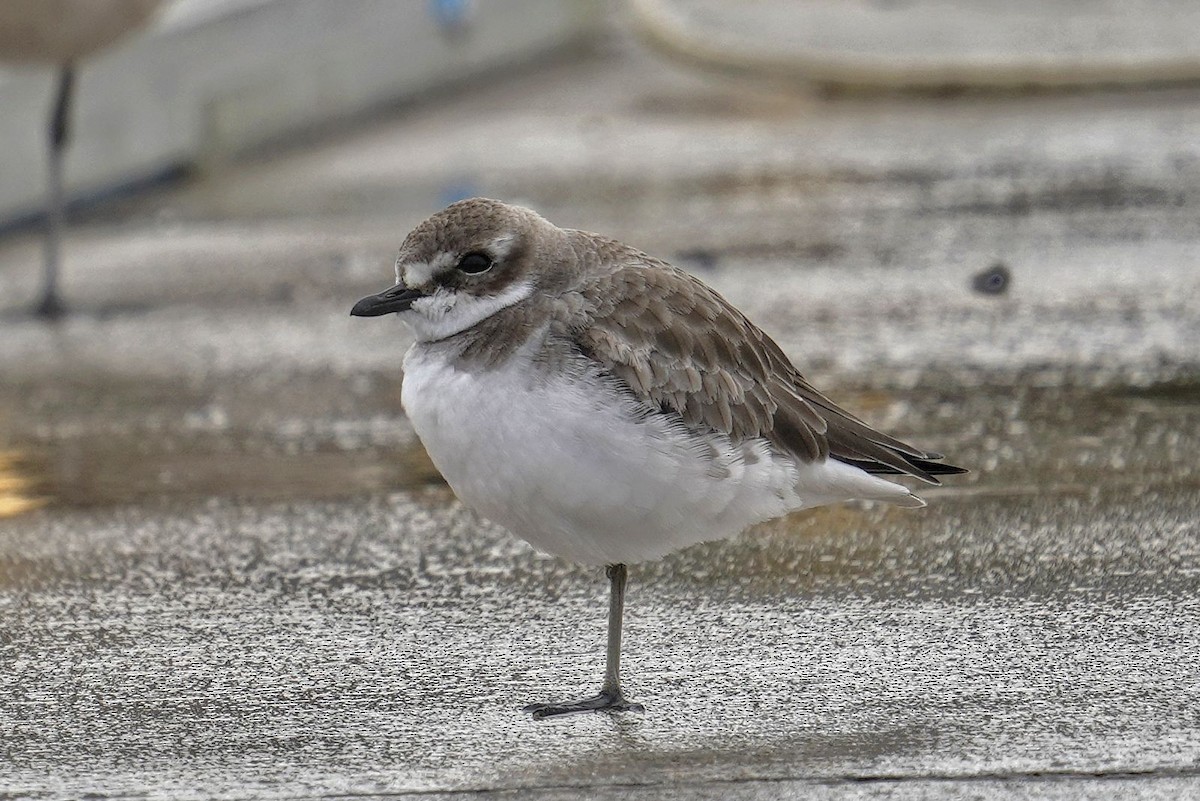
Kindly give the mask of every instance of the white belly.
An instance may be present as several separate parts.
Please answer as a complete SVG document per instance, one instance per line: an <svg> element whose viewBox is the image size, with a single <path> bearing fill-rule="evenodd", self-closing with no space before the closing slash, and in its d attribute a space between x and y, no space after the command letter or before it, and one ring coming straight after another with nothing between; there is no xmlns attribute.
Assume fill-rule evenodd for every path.
<svg viewBox="0 0 1200 801"><path fill-rule="evenodd" d="M459 369L418 344L407 354L401 402L437 468L465 504L546 552L586 564L628 563L657 558L689 544L736 535L750 525L802 508L857 497L880 497L859 491L857 484L888 494L908 494L905 489L837 462L803 465L771 452L764 441L734 446L722 435L701 440L659 415L637 416L635 406L594 375L545 373L518 355L501 369L478 371Z"/></svg>

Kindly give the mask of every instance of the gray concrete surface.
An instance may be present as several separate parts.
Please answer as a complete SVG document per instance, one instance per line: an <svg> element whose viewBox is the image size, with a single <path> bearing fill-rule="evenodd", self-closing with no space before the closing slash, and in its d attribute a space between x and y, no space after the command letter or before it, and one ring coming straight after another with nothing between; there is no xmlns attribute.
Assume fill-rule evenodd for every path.
<svg viewBox="0 0 1200 801"><path fill-rule="evenodd" d="M24 317L39 262L33 234L0 242L0 765L5 797L275 798L383 795L520 798L1183 798L1200 794L1200 469L1200 298L1199 93L1185 91L960 101L796 98L677 73L618 41L594 58L533 71L100 211L75 230L68 244L67 298L80 312L56 327ZM632 570L626 646L627 687L647 713L532 722L517 711L522 703L591 690L601 671L605 587L601 575L542 556L463 510L437 481L398 408L403 327L348 318L352 301L389 283L391 255L409 225L463 191L532 203L557 222L608 232L691 266L764 325L817 383L863 416L973 468L918 512L848 505L799 515L732 542L701 546ZM1000 258L1014 273L1010 293L994 298L970 291L970 276Z"/></svg>

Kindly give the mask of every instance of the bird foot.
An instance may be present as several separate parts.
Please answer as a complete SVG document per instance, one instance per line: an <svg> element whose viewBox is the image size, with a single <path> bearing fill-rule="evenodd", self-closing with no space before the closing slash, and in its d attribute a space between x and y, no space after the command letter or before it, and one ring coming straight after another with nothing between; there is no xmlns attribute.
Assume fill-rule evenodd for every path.
<svg viewBox="0 0 1200 801"><path fill-rule="evenodd" d="M621 711L644 712L644 707L640 704L628 702L619 691L603 690L595 696L571 702L531 704L523 707L523 711L530 713L535 720L561 715L591 711Z"/></svg>
<svg viewBox="0 0 1200 801"><path fill-rule="evenodd" d="M43 319L54 320L63 317L67 312L67 308L57 294L46 294L35 308L34 311L35 316Z"/></svg>

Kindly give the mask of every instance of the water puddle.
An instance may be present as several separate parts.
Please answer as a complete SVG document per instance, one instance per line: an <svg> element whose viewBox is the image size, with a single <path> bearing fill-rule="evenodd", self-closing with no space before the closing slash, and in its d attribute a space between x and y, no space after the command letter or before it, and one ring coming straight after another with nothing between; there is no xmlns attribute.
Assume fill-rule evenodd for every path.
<svg viewBox="0 0 1200 801"><path fill-rule="evenodd" d="M21 515L40 508L48 503L50 498L42 493L42 489L35 477L36 473L31 467L31 461L26 454L15 451L0 451L0 519Z"/></svg>
<svg viewBox="0 0 1200 801"><path fill-rule="evenodd" d="M399 378L366 375L349 394L345 378L322 373L256 384L222 378L217 385L197 387L171 381L120 381L110 377L97 384L31 384L0 395L0 517L11 517L49 506L77 507L220 498L266 501L345 498L419 488L442 481L398 407ZM1021 500L1046 495L1089 497L1103 491L1161 486L1196 487L1200 481L1192 458L1200 435L1200 388L1192 381L1101 390L1013 385L948 386L944 377L931 376L910 389L891 390L868 386L831 388L831 395L872 423L918 445L945 452L952 461L973 471L940 487L916 487L930 501L988 498Z"/></svg>
<svg viewBox="0 0 1200 801"><path fill-rule="evenodd" d="M84 437L61 443L45 444L20 454L21 471L6 472L6 464L0 460L0 517L13 516L47 506L94 506L222 497L266 501L297 499L329 499L415 488L441 480L420 444L388 450L311 452L292 454L281 452L241 452L225 449L227 442L199 440L164 449L110 437Z"/></svg>
<svg viewBox="0 0 1200 801"><path fill-rule="evenodd" d="M292 378L287 393L275 383L221 381L219 385L190 386L186 381L109 378L86 380L33 382L0 390L0 517L13 517L45 507L87 507L217 498L264 501L343 498L424 486L442 481L398 408L398 391L382 379L363 389L364 399L352 405L369 416L353 419L330 415L346 407L346 382L336 377Z"/></svg>

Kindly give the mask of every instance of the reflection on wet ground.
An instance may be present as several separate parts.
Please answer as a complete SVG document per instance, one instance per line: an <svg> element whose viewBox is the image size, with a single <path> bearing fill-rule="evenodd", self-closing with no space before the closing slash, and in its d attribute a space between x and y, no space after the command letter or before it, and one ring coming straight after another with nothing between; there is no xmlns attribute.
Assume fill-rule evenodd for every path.
<svg viewBox="0 0 1200 801"><path fill-rule="evenodd" d="M399 377L369 380L370 396L355 400L356 413L376 414L361 419L329 419L328 413L352 393L341 381L294 376L280 382L232 383L220 389L180 386L178 381L107 377L93 382L50 382L9 386L0 391L0 435L14 450L6 462L0 453L0 475L11 472L10 492L37 493L36 505L89 506L137 502L156 503L218 496L252 500L349 497L440 482L439 476L403 418L399 405ZM289 394L297 400L279 402Z"/></svg>
<svg viewBox="0 0 1200 801"><path fill-rule="evenodd" d="M19 452L0 452L0 518L11 517L27 513L43 506L48 499L39 494L37 476L40 472L31 466L31 461L27 455Z"/></svg>
<svg viewBox="0 0 1200 801"><path fill-rule="evenodd" d="M1182 797L1200 787L1200 467L1200 273L1196 273L1197 102L1188 93L954 104L932 101L814 104L709 87L609 56L605 64L564 65L340 138L126 204L75 233L73 246L89 257L68 281L84 312L51 329L18 314L37 271L32 238L0 249L0 796L297 797L540 788L533 797L879 798L907 792L925 797ZM734 541L702 545L632 571L625 658L629 690L647 713L533 722L516 711L524 702L591 691L600 673L605 586L599 573L543 557L462 509L439 481L398 407L404 329L349 319L350 303L387 283L398 237L464 169L489 193L536 203L554 220L620 235L665 256L675 252L769 330L821 388L864 418L974 470L925 494L931 506L918 512L852 504L799 514ZM1004 294L981 294L971 282L1000 257L1011 271ZM668 102L699 95L734 109L709 119Z"/></svg>
<svg viewBox="0 0 1200 801"><path fill-rule="evenodd" d="M227 497L249 500L337 498L421 487L441 481L398 406L400 377L365 376L356 392L338 377L294 376L253 386L233 382L213 392L197 387L182 391L169 381L119 381L110 377L97 386L51 384L0 389L0 432L11 451L0 453L0 489L9 516L46 505L85 506ZM925 492L933 497L1097 493L1100 487L1151 487L1167 483L1189 486L1200 481L1193 459L1200 414L1200 380L1181 379L1134 387L1048 387L980 381L954 388L954 378L927 372L916 387L899 388L825 384L827 392L856 413L902 437L929 444L972 466L975 474ZM365 418L330 420L329 413L340 403Z"/></svg>

